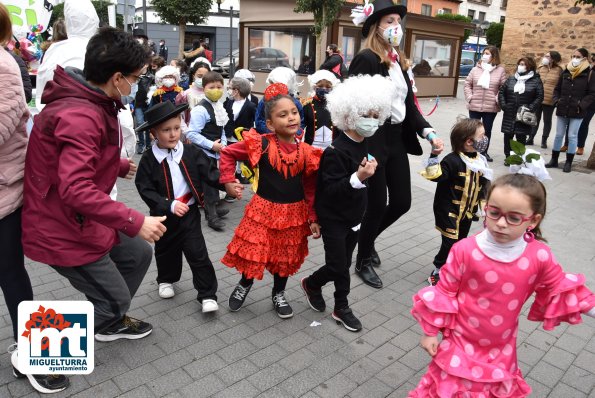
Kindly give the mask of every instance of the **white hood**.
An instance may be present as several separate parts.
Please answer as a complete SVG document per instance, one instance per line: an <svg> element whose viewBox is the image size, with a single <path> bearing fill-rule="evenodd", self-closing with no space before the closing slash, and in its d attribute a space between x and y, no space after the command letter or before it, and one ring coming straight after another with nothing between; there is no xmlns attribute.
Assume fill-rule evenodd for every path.
<svg viewBox="0 0 595 398"><path fill-rule="evenodd" d="M44 105L40 103L44 88L47 82L52 80L55 68L58 64L64 68L68 66L83 69L87 44L90 38L97 32L99 25L99 19L95 10L90 0L66 0L64 8L65 22L67 31L68 39L52 44L45 54L42 62L38 70L36 88L36 108L41 111Z"/></svg>
<svg viewBox="0 0 595 398"><path fill-rule="evenodd" d="M81 37L89 39L96 33L99 25L99 19L95 10L95 9L90 0L66 0L64 7L64 15L67 34L69 38L74 37Z"/></svg>

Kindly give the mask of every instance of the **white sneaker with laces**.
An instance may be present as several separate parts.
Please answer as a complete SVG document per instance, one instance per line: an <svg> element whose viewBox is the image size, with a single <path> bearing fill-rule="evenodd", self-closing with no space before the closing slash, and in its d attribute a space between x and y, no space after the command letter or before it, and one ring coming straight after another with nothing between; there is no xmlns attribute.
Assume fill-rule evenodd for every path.
<svg viewBox="0 0 595 398"><path fill-rule="evenodd" d="M159 286L159 296L164 299L166 299L174 297L175 295L173 284L169 283L160 283Z"/></svg>
<svg viewBox="0 0 595 398"><path fill-rule="evenodd" d="M216 301L212 299L204 299L202 302L202 312L205 313L217 311L219 307Z"/></svg>

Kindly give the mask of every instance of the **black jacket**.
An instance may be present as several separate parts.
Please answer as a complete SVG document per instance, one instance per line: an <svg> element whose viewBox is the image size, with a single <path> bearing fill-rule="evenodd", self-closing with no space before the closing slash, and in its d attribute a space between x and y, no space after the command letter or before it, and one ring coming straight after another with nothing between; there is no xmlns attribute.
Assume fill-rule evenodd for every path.
<svg viewBox="0 0 595 398"><path fill-rule="evenodd" d="M351 175L358 170L359 164L368 153L366 140L359 143L352 140L344 134L339 134L333 142L332 147L328 147L323 153L318 170L315 203L315 209L323 227L326 221L336 222L350 228L361 223L367 202L367 187L359 189L353 188L350 182Z"/></svg>
<svg viewBox="0 0 595 398"><path fill-rule="evenodd" d="M595 100L595 74L591 68L587 68L573 80L569 71L565 69L562 74L554 91L554 102L557 106L556 115L571 118L584 118L587 110Z"/></svg>
<svg viewBox="0 0 595 398"><path fill-rule="evenodd" d="M135 107L144 110L148 108L148 92L151 86L154 82L154 75L150 72L148 72L139 79L137 92L135 98Z"/></svg>
<svg viewBox="0 0 595 398"><path fill-rule="evenodd" d="M171 204L175 199L172 184L171 174L168 163L165 159L159 164L151 148L142 155L136 175L135 184L142 199L150 209L150 216L173 216L171 212ZM184 144L184 150L180 164L183 177L189 186L197 204L202 202L203 184L207 184L221 190L225 189L219 182L219 172L215 162L211 162L202 150L192 144Z"/></svg>
<svg viewBox="0 0 595 398"><path fill-rule="evenodd" d="M228 98L224 103L224 107L227 112L229 117L229 121L225 127L225 133L227 137L232 137L236 128L241 127L245 129L250 129L254 127L254 124L256 112L256 105L247 97L236 119L234 120L233 110L232 107L235 100Z"/></svg>
<svg viewBox="0 0 595 398"><path fill-rule="evenodd" d="M431 126L420 113L414 102L413 93L410 80L406 72L402 71L408 87L407 95L405 100L406 110L406 116L402 123L403 139L406 151L410 154L415 155L422 155L423 151L415 133L421 136L424 128L431 128ZM352 61L349 68L349 76L355 76L361 74L389 76L389 72L387 66L381 62L380 58L369 49L364 49L357 54ZM380 164L386 159L388 151L385 142L381 142L381 136L377 133L368 140L368 144L370 148L370 153L378 160Z"/></svg>
<svg viewBox="0 0 595 398"><path fill-rule="evenodd" d="M533 113L537 110L543 101L544 95L543 88L543 84L539 75L536 74L525 82L525 91L521 94L514 92L514 87L517 81L514 75L509 77L505 82L500 89L498 97L498 101L503 113L501 132L505 134L530 134L533 127L523 123L516 122L516 114L521 105L528 106Z"/></svg>
<svg viewBox="0 0 595 398"><path fill-rule="evenodd" d="M303 105L305 126L304 141L312 146L316 130L323 126L327 126L331 130L333 135L332 137L333 141L339 134L339 130L333 126L330 113L326 108L326 101L320 101L316 96L311 100Z"/></svg>
<svg viewBox="0 0 595 398"><path fill-rule="evenodd" d="M19 66L23 83L23 86L27 104L32 98L32 85L29 73L26 65L23 59L15 54L11 50L9 52L13 57Z"/></svg>
<svg viewBox="0 0 595 398"><path fill-rule="evenodd" d="M341 79L346 77L339 74L341 73L337 74L333 70L337 65L341 65L343 62L343 58L338 54L335 53L330 56L328 56L322 64L321 64L319 69L324 69L333 72L337 78Z"/></svg>

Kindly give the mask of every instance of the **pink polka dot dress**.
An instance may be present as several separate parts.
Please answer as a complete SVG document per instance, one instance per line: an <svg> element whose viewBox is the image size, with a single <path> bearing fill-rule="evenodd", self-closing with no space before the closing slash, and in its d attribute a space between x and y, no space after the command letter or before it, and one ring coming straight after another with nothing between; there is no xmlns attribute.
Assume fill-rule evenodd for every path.
<svg viewBox="0 0 595 398"><path fill-rule="evenodd" d="M584 275L564 273L548 246L538 241L530 242L520 257L512 262L499 262L488 257L482 252L474 236L462 240L455 244L451 250L446 264L441 268L439 283L435 286L423 288L414 296L412 314L422 327L426 335L435 336L442 331L443 338L434 357L416 389L410 392L409 397L471 398L512 397L527 397L532 389L524 380L517 363L516 344L518 320L523 303L535 292L536 296L528 316L528 320L543 321L544 330L551 330L563 321L572 324L581 323L581 314L589 311L595 304L595 296L584 284Z"/></svg>

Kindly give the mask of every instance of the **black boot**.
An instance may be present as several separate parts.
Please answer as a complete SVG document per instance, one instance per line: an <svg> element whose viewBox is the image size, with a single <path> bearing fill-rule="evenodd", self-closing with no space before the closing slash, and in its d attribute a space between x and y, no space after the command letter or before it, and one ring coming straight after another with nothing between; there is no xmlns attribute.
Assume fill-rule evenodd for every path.
<svg viewBox="0 0 595 398"><path fill-rule="evenodd" d="M541 146L541 148L546 149L547 149L547 137L542 137Z"/></svg>
<svg viewBox="0 0 595 398"><path fill-rule="evenodd" d="M217 214L217 208L215 203L209 204L205 203L205 212L209 227L217 231L222 231L225 226L225 224Z"/></svg>
<svg viewBox="0 0 595 398"><path fill-rule="evenodd" d="M227 209L223 203L220 203L224 201L222 201L216 205L216 212L218 217L221 218L225 216L229 213L229 209Z"/></svg>
<svg viewBox="0 0 595 398"><path fill-rule="evenodd" d="M550 161L544 166L547 168L557 168L558 166L558 161L560 153L560 151L554 151L553 149L552 153L552 157Z"/></svg>
<svg viewBox="0 0 595 398"><path fill-rule="evenodd" d="M534 145L534 135L529 135L528 139L527 140L525 145Z"/></svg>
<svg viewBox="0 0 595 398"><path fill-rule="evenodd" d="M381 262L380 258L374 246L371 251L371 259L372 265L376 267L380 266Z"/></svg>
<svg viewBox="0 0 595 398"><path fill-rule="evenodd" d="M566 157L566 161L563 168L563 172L567 173L571 172L572 165L575 154L569 154L567 153Z"/></svg>
<svg viewBox="0 0 595 398"><path fill-rule="evenodd" d="M378 289L383 287L383 285L381 280L373 268L371 258L364 259L358 258L356 262L355 270L357 275L361 278L364 283L370 286Z"/></svg>

